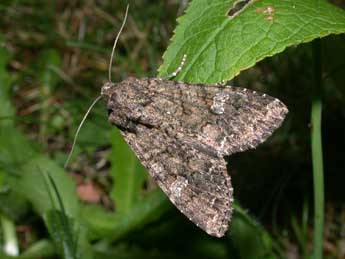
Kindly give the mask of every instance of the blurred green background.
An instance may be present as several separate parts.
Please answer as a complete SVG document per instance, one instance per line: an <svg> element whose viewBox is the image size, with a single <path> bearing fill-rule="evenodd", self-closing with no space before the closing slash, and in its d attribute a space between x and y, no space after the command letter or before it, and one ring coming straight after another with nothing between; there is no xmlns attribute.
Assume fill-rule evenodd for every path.
<svg viewBox="0 0 345 259"><path fill-rule="evenodd" d="M236 202L236 210L227 235L220 239L211 237L201 231L172 206L140 165L114 128L107 122L107 113L104 101L97 104L81 131L73 158L67 170L62 170L77 127L92 100L99 95L102 84L107 81L109 59L113 42L123 18L127 2L106 0L64 1L2 0L0 4L0 205L0 257L5 258L20 253L21 258L308 258L313 250L313 181L310 142L310 117L312 94L311 78L315 77L313 49L315 42L292 47L280 54L264 60L237 76L231 84L265 92L282 100L288 107L290 112L284 124L270 139L255 150L233 155L228 160L229 172L232 178ZM326 258L345 258L344 156L345 80L345 35L325 37L321 41L323 118L322 118L325 197L325 224L323 252ZM136 0L131 2L128 20L117 47L112 74L113 81L120 81L128 76L143 77L155 77L176 24L176 18L182 14L189 2L181 0L153 1Z"/></svg>

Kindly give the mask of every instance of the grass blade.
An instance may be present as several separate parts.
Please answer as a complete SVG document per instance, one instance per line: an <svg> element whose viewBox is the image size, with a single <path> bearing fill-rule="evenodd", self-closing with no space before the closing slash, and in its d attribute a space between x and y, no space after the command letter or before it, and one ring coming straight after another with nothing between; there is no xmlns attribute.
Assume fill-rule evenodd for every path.
<svg viewBox="0 0 345 259"><path fill-rule="evenodd" d="M20 253L19 252L18 242L16 234L16 230L14 222L2 215L0 215L0 219L1 227L3 233L4 243L3 249L6 254L10 256L16 256Z"/></svg>
<svg viewBox="0 0 345 259"><path fill-rule="evenodd" d="M66 213L65 207L63 203L62 198L60 194L57 186L53 178L49 174L45 174L42 172L43 177L44 177L49 197L54 207L54 209L47 212L45 216L45 220L49 231L60 252L65 259L74 259L78 258L77 247L77 240L74 236L73 227L73 222L71 221ZM54 199L52 191L54 191L54 195L56 196L58 203L58 208L55 208Z"/></svg>
<svg viewBox="0 0 345 259"><path fill-rule="evenodd" d="M323 166L322 145L321 126L322 106L321 95L322 91L321 72L321 44L320 40L313 42L314 70L314 86L313 84L314 93L311 112L311 143L312 155L313 171L314 193L314 251L313 258L318 259L322 258L323 246L324 220L324 179Z"/></svg>

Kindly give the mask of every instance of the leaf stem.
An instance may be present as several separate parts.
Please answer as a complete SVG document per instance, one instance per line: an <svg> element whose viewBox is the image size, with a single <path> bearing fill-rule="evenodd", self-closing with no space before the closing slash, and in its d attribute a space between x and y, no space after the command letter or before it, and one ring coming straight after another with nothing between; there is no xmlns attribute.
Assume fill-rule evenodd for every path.
<svg viewBox="0 0 345 259"><path fill-rule="evenodd" d="M323 244L324 222L324 178L323 167L322 144L321 127L322 105L322 79L321 56L321 41L316 39L313 43L313 57L314 61L313 74L313 95L311 111L311 142L312 160L313 168L314 202L314 245L313 258L317 259L321 259L323 255Z"/></svg>

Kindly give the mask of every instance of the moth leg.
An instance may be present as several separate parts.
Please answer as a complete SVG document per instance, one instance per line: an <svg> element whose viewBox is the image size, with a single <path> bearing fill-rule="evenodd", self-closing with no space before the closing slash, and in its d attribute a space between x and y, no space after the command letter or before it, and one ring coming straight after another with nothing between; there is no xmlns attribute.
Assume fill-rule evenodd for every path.
<svg viewBox="0 0 345 259"><path fill-rule="evenodd" d="M227 81L226 80L222 80L214 85L219 86L226 86L227 85Z"/></svg>
<svg viewBox="0 0 345 259"><path fill-rule="evenodd" d="M180 64L174 72L169 75L163 78L165 79L169 79L177 76L178 74L182 69L186 61L187 56L185 53L183 56Z"/></svg>

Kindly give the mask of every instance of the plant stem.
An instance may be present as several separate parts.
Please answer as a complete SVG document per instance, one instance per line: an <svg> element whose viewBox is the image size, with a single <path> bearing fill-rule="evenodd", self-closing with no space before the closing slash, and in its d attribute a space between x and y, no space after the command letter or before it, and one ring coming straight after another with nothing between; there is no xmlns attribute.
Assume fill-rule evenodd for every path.
<svg viewBox="0 0 345 259"><path fill-rule="evenodd" d="M1 229L2 227L4 241L4 245L3 249L6 254L10 256L17 256L19 253L18 243L16 233L15 225L13 221L2 215L0 215Z"/></svg>
<svg viewBox="0 0 345 259"><path fill-rule="evenodd" d="M317 259L321 259L323 255L323 244L324 222L324 180L323 165L322 146L321 127L322 105L321 96L322 98L322 88L321 49L321 43L319 39L313 42L314 73L313 80L313 91L314 89L311 111L311 138L312 160L313 168L314 202L314 245L313 258Z"/></svg>

